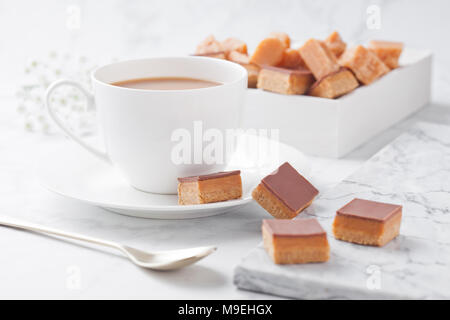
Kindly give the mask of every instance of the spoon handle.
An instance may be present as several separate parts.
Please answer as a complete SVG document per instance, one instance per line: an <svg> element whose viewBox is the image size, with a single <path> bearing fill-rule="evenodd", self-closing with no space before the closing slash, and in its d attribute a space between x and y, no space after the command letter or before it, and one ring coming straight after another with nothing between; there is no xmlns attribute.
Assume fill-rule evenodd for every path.
<svg viewBox="0 0 450 320"><path fill-rule="evenodd" d="M116 243L103 240L79 234L66 232L52 228L45 227L40 225L30 223L21 221L15 221L10 219L6 220L3 217L0 221L0 225L6 226L38 233L42 233L49 234L72 239L91 243L95 244L109 247L121 250L121 246Z"/></svg>

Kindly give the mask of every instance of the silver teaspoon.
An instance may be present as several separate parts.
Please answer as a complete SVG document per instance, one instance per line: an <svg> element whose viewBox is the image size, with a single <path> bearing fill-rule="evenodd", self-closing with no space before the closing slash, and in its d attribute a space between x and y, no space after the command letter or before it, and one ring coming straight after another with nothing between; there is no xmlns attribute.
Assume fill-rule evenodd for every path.
<svg viewBox="0 0 450 320"><path fill-rule="evenodd" d="M71 233L26 222L9 220L4 218L0 220L0 225L41 233L53 235L91 243L116 249L122 252L126 256L135 264L143 268L158 270L169 270L178 269L194 263L211 254L216 250L215 246L196 247L192 248L173 250L152 252L148 252L117 243L91 237L79 234Z"/></svg>

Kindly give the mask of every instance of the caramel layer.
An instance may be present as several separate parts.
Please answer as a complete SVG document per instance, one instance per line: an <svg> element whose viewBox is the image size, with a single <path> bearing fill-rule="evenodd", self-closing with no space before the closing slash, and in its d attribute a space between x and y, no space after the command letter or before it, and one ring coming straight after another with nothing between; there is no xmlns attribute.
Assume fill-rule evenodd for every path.
<svg viewBox="0 0 450 320"><path fill-rule="evenodd" d="M263 225L262 230L264 247L275 264L295 264L321 262L329 261L329 254L330 250L327 238L325 233L318 235L313 235L305 237L279 237L272 234L267 228L267 226Z"/></svg>
<svg viewBox="0 0 450 320"><path fill-rule="evenodd" d="M178 201L180 205L200 204L224 201L241 198L242 196L242 182L239 174L233 174L211 179L187 181L178 183Z"/></svg>
<svg viewBox="0 0 450 320"><path fill-rule="evenodd" d="M352 216L344 215L336 215L333 224L333 233L336 239L364 245L383 246L397 236L399 233L402 215L401 211L392 216L386 221L374 220Z"/></svg>

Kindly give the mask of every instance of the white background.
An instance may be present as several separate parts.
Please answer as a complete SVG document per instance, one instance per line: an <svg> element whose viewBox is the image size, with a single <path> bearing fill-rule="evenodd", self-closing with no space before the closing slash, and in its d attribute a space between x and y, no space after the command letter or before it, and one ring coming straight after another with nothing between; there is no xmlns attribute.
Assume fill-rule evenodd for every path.
<svg viewBox="0 0 450 320"><path fill-rule="evenodd" d="M272 30L287 31L293 38L301 41L311 37L323 38L334 29L338 30L346 41L362 43L374 38L403 41L407 46L431 49L435 55L434 77L440 89L435 94L439 101L450 94L450 89L442 83L450 83L450 46L448 42L450 2L443 0L392 0L388 1L372 0L317 0L313 1L291 0L159 0L98 0L94 1L80 0L42 0L38 1L22 0L1 0L0 5L0 86L4 90L14 90L14 84L19 83L25 65L29 60L47 56L50 51L62 52L69 51L97 59L141 57L192 53L197 43L209 34L213 34L220 39L230 36L241 38L249 44L250 50ZM366 26L368 7L374 4L381 8L381 30L369 30ZM74 18L73 6L80 9L80 28L72 30L66 26Z"/></svg>

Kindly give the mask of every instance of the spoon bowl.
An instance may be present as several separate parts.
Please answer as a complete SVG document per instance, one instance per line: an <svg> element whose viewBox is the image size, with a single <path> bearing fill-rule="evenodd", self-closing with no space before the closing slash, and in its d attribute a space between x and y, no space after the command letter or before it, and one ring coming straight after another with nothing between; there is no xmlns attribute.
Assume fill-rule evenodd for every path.
<svg viewBox="0 0 450 320"><path fill-rule="evenodd" d="M172 270L181 268L193 264L214 252L217 248L213 246L197 247L192 248L153 252L151 253L127 246L122 246L122 252L137 265L144 268L159 270Z"/></svg>

